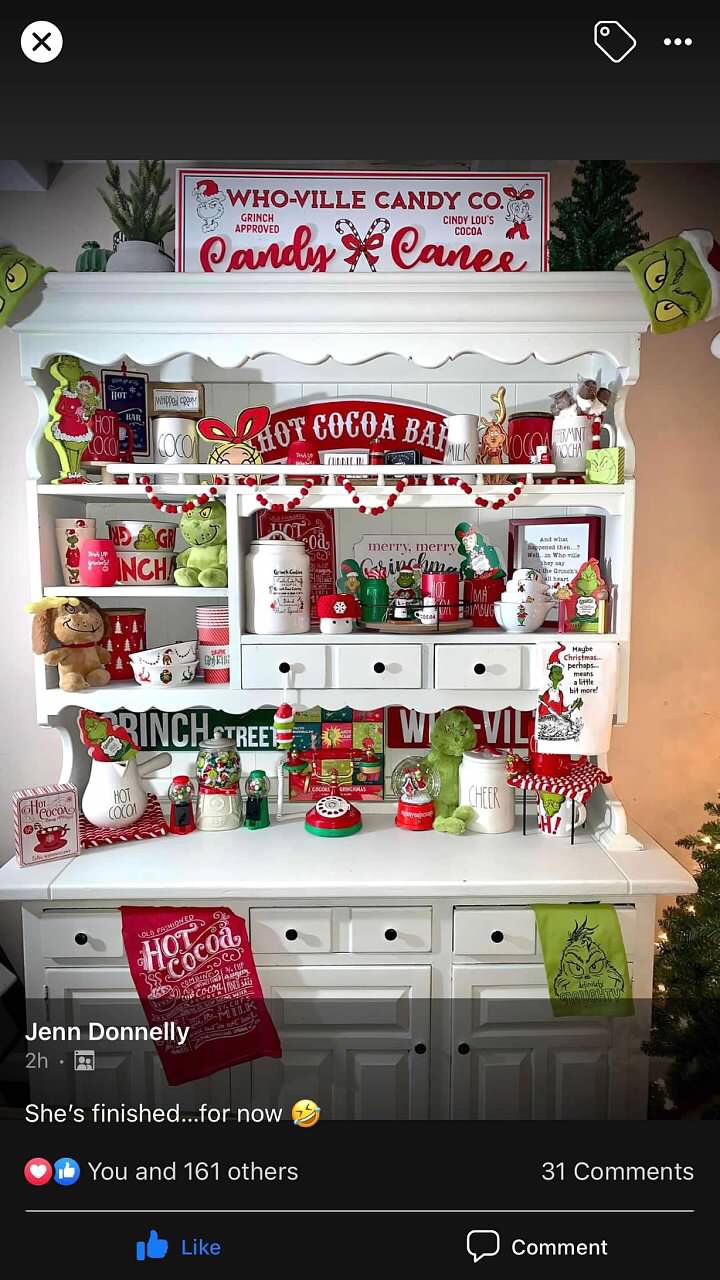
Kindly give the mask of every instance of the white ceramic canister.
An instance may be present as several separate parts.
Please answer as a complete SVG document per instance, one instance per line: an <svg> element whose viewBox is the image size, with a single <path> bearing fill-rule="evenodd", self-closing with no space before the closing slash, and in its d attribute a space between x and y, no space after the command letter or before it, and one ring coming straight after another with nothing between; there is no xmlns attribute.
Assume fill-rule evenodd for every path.
<svg viewBox="0 0 720 1280"><path fill-rule="evenodd" d="M248 632L258 634L295 634L310 631L310 569L309 558L302 543L289 538L279 529L264 537L253 541L245 563L246 601L246 623Z"/></svg>
<svg viewBox="0 0 720 1280"><path fill-rule="evenodd" d="M187 467L199 462L199 441L196 429L196 419L179 416L160 415L152 419L154 451L155 463L166 462L174 466ZM156 473L156 482L178 483L177 473ZM184 482L189 484L197 482L197 474L188 471L183 477Z"/></svg>
<svg viewBox="0 0 720 1280"><path fill-rule="evenodd" d="M506 755L486 750L465 752L459 768L459 796L461 805L469 805L476 810L477 817L468 825L468 830L488 834L500 834L514 830L514 810L515 792L507 783Z"/></svg>

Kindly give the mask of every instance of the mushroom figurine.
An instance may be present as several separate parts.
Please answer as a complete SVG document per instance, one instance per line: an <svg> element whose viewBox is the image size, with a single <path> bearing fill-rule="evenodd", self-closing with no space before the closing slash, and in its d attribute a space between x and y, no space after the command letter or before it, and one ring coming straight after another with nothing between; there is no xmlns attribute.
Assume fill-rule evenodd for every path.
<svg viewBox="0 0 720 1280"><path fill-rule="evenodd" d="M325 634L346 634L352 632L354 623L361 619L361 611L359 603L356 597L350 593L344 594L336 593L319 596L317 603L320 631Z"/></svg>

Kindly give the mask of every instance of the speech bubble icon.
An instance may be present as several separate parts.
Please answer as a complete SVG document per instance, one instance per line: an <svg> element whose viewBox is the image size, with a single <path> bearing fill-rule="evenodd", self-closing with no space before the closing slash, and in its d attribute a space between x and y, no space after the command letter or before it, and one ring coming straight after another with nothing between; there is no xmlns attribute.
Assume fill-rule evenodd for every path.
<svg viewBox="0 0 720 1280"><path fill-rule="evenodd" d="M466 1236L466 1249L476 1264L483 1259L497 1256L500 1251L500 1237L497 1231L489 1229L484 1230L471 1230Z"/></svg>

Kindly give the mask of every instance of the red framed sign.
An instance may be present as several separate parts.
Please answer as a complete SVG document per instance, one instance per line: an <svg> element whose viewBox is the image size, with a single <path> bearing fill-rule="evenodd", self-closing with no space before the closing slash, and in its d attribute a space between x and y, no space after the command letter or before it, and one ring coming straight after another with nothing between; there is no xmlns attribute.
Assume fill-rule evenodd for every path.
<svg viewBox="0 0 720 1280"><path fill-rule="evenodd" d="M270 414L265 425L251 431L252 442L265 463L286 461L290 444L303 441L313 446L320 453L357 452L375 448L389 452L403 447L411 448L420 454L423 462L443 462L446 429L444 413L424 405L418 406L395 401L357 400L326 400L318 402L280 408Z"/></svg>
<svg viewBox="0 0 720 1280"><path fill-rule="evenodd" d="M528 747L534 719L534 711L524 711L511 707L493 711L480 710L468 707L462 707L475 726L477 735L476 749L481 750L490 747L524 750ZM402 706L392 706L387 709L386 734L386 745L388 749L406 749L429 748L432 727L437 717L435 713L426 713Z"/></svg>
<svg viewBox="0 0 720 1280"><path fill-rule="evenodd" d="M177 170L176 270L187 272L260 272L293 271L320 273L546 270L549 229L548 173L501 172L376 172L249 170L210 167Z"/></svg>
<svg viewBox="0 0 720 1280"><path fill-rule="evenodd" d="M518 568L533 568L540 571L551 588L568 583L589 558L600 559L602 518L594 515L576 516L552 516L510 520L508 532L508 577Z"/></svg>

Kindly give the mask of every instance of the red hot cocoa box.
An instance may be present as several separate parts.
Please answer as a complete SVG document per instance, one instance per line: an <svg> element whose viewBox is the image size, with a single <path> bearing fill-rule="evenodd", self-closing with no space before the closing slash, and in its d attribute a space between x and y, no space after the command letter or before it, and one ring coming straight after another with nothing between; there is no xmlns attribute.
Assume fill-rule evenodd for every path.
<svg viewBox="0 0 720 1280"><path fill-rule="evenodd" d="M11 798L15 835L17 861L22 866L30 866L42 862L70 857L80 852L78 791L73 784L37 787L14 793Z"/></svg>

